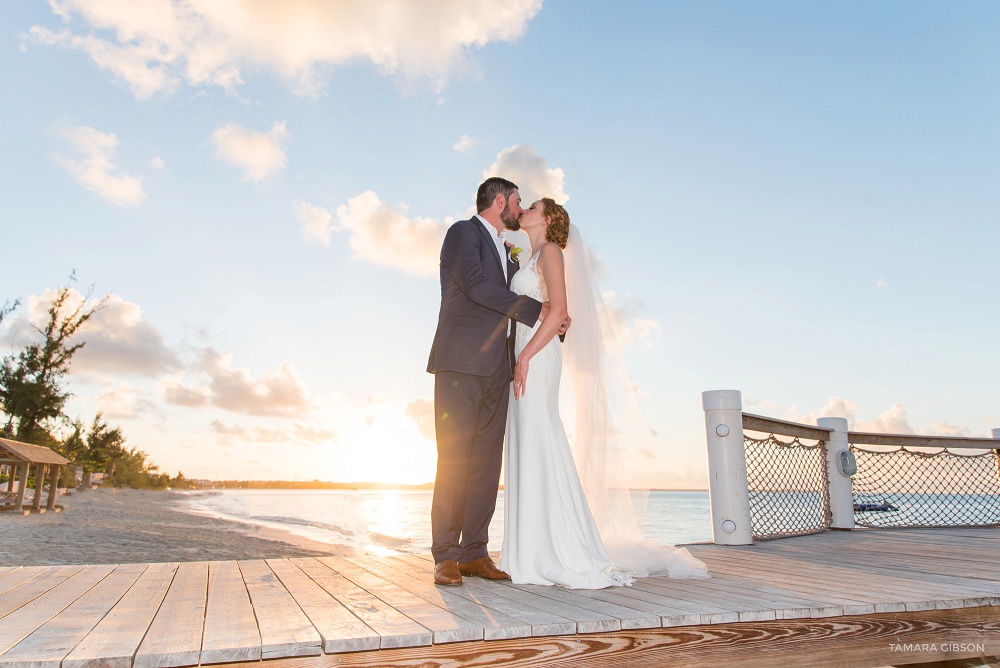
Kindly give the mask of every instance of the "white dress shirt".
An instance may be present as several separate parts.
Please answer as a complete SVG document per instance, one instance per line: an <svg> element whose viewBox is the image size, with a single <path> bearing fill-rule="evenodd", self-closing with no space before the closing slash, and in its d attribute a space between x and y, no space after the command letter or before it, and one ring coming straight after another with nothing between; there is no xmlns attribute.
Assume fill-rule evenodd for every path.
<svg viewBox="0 0 1000 668"><path fill-rule="evenodd" d="M474 216L485 226L496 246L505 278L506 281L508 269L507 265L506 242L503 232L498 234L496 228L483 218L477 214ZM512 320L508 319L508 329L507 333L509 337L513 326Z"/></svg>
<svg viewBox="0 0 1000 668"><path fill-rule="evenodd" d="M506 245L504 237L499 234L494 226L477 214L475 216L485 227L491 236L496 246L503 272L506 280L508 278L507 273Z"/></svg>

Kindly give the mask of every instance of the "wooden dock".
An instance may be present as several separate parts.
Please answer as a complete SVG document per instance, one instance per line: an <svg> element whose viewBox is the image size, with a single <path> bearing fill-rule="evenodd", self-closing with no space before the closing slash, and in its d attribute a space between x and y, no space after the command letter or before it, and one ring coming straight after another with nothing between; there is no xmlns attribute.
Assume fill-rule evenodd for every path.
<svg viewBox="0 0 1000 668"><path fill-rule="evenodd" d="M833 531L742 547L695 545L689 549L707 564L713 579L690 581L645 577L629 588L583 591L467 579L464 587L438 588L431 584L432 564L429 555L304 558L218 562L30 567L0 566L0 667L93 667L148 668L226 663L272 667L493 665L640 666L712 666L738 660L740 666L878 666L1000 655L1000 528Z"/></svg>

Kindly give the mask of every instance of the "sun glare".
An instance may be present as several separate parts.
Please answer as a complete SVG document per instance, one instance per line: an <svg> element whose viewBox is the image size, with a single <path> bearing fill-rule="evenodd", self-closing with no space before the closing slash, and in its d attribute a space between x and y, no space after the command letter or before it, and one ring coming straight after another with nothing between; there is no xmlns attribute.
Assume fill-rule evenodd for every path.
<svg viewBox="0 0 1000 668"><path fill-rule="evenodd" d="M369 407L368 416L340 432L341 446L329 462L327 478L339 482L373 482L403 484L423 484L433 481L436 467L436 449L434 443L423 437L411 419L388 406L381 404Z"/></svg>

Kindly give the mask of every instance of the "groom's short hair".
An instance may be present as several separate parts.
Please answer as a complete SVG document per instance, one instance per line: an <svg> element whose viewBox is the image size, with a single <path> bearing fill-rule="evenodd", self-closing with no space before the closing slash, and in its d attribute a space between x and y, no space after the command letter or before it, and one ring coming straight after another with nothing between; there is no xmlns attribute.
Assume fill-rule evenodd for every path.
<svg viewBox="0 0 1000 668"><path fill-rule="evenodd" d="M479 187L476 200L477 213L480 213L490 208L498 194L502 195L507 202L512 192L518 189L517 185L510 181L499 177L490 177L483 182Z"/></svg>

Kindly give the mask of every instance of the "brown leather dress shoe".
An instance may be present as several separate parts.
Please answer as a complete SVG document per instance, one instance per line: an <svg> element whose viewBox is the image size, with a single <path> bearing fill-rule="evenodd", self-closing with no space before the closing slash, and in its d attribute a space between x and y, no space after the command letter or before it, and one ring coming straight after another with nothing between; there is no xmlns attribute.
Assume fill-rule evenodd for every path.
<svg viewBox="0 0 1000 668"><path fill-rule="evenodd" d="M445 560L435 565L434 582L436 585L449 586L457 586L462 585L462 577L457 560Z"/></svg>
<svg viewBox="0 0 1000 668"><path fill-rule="evenodd" d="M509 580L510 576L505 572L496 567L489 557L482 557L471 562L458 564L461 575L468 576L477 576L485 579L494 580Z"/></svg>

